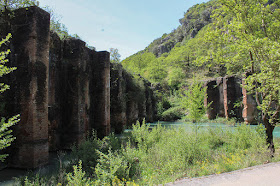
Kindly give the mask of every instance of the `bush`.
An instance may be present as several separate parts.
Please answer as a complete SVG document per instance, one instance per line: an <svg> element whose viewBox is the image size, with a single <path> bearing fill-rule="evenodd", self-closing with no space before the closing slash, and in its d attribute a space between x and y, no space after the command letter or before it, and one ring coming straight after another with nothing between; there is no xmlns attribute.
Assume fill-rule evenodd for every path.
<svg viewBox="0 0 280 186"><path fill-rule="evenodd" d="M184 115L184 113L181 107L172 107L162 113L161 116L161 120L164 121L175 121L181 119Z"/></svg>
<svg viewBox="0 0 280 186"><path fill-rule="evenodd" d="M90 178L85 177L85 173L86 174L82 169L82 161L79 161L79 165L77 166L73 166L73 173L69 173L67 174L67 178L68 184L66 185L75 186L89 186L94 184L90 179Z"/></svg>
<svg viewBox="0 0 280 186"><path fill-rule="evenodd" d="M129 179L130 164L128 162L125 157L121 154L117 152L112 152L110 149L108 154L105 154L99 151L98 152L100 156L99 160L97 161L99 162L95 168L95 173L97 177L98 186L99 185L105 185L107 184L112 185L113 181L116 180L121 180L125 181Z"/></svg>
<svg viewBox="0 0 280 186"><path fill-rule="evenodd" d="M98 138L95 132L94 131L90 137L89 137L82 143L78 146L73 146L71 156L72 165L77 164L80 160L82 161L84 165L84 169L87 173L92 174L94 170L94 168L97 164L100 157L100 154L97 152L102 152L106 154L108 153L109 149L113 150L113 151L117 150L121 148L121 146L120 142L118 138L116 138L114 134L112 134L103 138L102 140L98 139Z"/></svg>

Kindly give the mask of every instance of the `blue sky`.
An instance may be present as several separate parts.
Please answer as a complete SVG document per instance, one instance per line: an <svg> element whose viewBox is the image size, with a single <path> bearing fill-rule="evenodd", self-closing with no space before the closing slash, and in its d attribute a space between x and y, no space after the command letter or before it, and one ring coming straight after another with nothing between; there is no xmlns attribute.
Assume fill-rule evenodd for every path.
<svg viewBox="0 0 280 186"><path fill-rule="evenodd" d="M155 39L162 36L162 34L171 32L171 31L179 26L179 19L182 18L187 9L196 4L209 1L207 0L39 0L41 6L50 6L56 13L56 14L61 16L61 22L65 24L70 34L77 34L91 46L95 46L98 51L107 50L111 48L118 48L121 58L123 59L145 48Z"/></svg>

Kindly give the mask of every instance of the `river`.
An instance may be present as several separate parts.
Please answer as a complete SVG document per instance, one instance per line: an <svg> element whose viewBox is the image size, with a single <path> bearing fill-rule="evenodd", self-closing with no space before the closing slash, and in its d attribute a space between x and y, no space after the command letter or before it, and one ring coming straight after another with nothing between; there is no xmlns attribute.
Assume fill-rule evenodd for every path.
<svg viewBox="0 0 280 186"><path fill-rule="evenodd" d="M192 130L193 126L198 126L200 129L201 130L205 130L209 127L216 128L218 128L216 127L224 129L229 128L233 130L237 127L236 126L232 126L220 123L198 123L195 125L193 123L180 121L169 122L159 121L160 122L151 123L147 123L151 126L149 127L154 127L160 124L163 126L168 128L173 127L185 127L187 131L188 130ZM274 138L280 138L280 127L278 126L276 127L275 128L273 134ZM250 125L251 128L257 127L257 125Z"/></svg>

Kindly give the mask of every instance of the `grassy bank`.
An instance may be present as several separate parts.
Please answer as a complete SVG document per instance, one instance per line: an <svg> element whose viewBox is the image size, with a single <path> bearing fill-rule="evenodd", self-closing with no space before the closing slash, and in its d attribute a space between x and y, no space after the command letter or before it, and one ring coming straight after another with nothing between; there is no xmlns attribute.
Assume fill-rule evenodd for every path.
<svg viewBox="0 0 280 186"><path fill-rule="evenodd" d="M94 136L88 139L79 147L74 148L67 165L62 163L55 174L47 176L38 176L20 179L18 184L31 185L87 185L152 185L165 183L174 181L179 178L186 177L195 177L226 172L264 163L268 161L272 161L268 152L263 128L262 126L253 129L245 125L239 125L235 131L230 129L210 128L207 130L200 130L195 125L191 131L187 131L183 128L166 129L160 126L155 127L150 131L148 126L137 123L129 134L124 135L121 139L112 135L101 140L98 139Z"/></svg>

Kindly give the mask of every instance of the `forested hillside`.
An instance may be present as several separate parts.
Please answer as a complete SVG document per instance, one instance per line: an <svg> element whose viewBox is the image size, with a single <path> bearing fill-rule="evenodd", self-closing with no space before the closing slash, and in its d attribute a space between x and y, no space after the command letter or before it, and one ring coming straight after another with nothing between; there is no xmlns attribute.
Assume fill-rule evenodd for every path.
<svg viewBox="0 0 280 186"><path fill-rule="evenodd" d="M197 56L203 56L207 49L203 40L204 35L207 29L207 27L212 21L211 15L213 11L217 6L217 0L213 0L206 3L198 4L190 8L185 14L183 18L179 20L180 25L169 34L163 34L162 37L155 40L147 47L143 50L129 57L122 61L123 66L135 74L139 74L154 83L161 83L162 86L167 85L173 88L177 88L184 82L186 77L192 77L192 72L199 70L201 75L206 76L213 76L216 74L220 75L224 73L221 69L216 69L207 65L202 67L197 61Z"/></svg>
<svg viewBox="0 0 280 186"><path fill-rule="evenodd" d="M180 99L174 99L176 95L180 95L182 91L176 92L182 87L188 86L193 79L204 80L215 77L234 74L241 75L247 72L254 75L247 78L246 82L250 86L245 88L249 91L254 91L251 85L255 85L254 80L263 86L268 85L267 89L261 89L256 93L264 92L257 100L259 104L259 109L267 109L264 114L269 113L269 105L274 101L268 100L264 103L261 103L265 96L269 100L269 95L273 91L267 92L267 90L275 90L275 100L277 103L277 89L279 88L275 82L278 76L277 71L279 64L278 58L279 32L279 10L280 0L240 0L236 1L216 0L211 1L191 7L180 21L181 25L170 33L166 34L152 42L149 46L135 54L122 61L123 66L131 72L135 74L139 74L150 81L155 84L159 83L164 90L169 90L159 94L163 101L159 105L160 115L164 118L170 118L171 114L174 119L178 118L183 114L179 112ZM174 95L173 95L169 95L170 90Z"/></svg>
<svg viewBox="0 0 280 186"><path fill-rule="evenodd" d="M211 45L211 39L209 33L213 28L213 15L215 11L220 5L220 1L215 0L211 0L206 3L198 4L190 8L185 14L183 18L179 20L180 25L169 34L163 34L161 38L156 39L147 47L143 50L129 57L122 61L123 66L131 72L135 74L139 74L153 83L160 83L162 86L172 90L177 89L182 85L186 84L188 79L192 79L194 75L199 79L205 79L213 77L223 76L227 74L235 74L242 73L247 70L245 67L244 62L246 62L249 55L242 53L235 55L231 53L232 57L241 62L234 65L230 65L216 53L215 49L221 45L223 45L222 41L215 46ZM268 5L272 5L272 8L277 6L277 2L274 0L266 0L266 1L259 2ZM245 8L249 6L244 4Z"/></svg>

